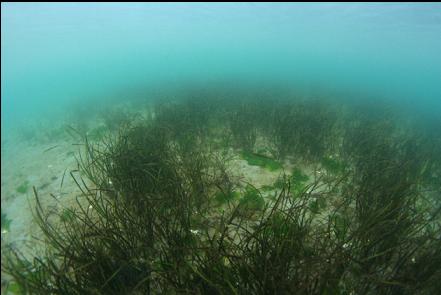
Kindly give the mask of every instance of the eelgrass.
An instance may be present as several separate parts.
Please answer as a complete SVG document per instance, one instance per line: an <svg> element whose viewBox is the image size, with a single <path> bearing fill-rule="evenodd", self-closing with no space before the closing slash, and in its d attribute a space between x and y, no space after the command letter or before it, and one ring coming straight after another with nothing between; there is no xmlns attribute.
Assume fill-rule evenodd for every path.
<svg viewBox="0 0 441 295"><path fill-rule="evenodd" d="M441 254L441 204L427 197L427 188L439 171L437 158L424 140L397 132L388 121L374 121L349 116L347 129L335 131L334 114L319 104L288 104L289 108L277 106L268 112L278 114L266 120L281 119L265 126L250 116L251 129L268 138L274 138L278 157L295 156L326 170L326 174L307 175L297 168L266 189L274 194L273 200L266 199L260 190L236 179L228 172L225 154L212 150L208 140L213 122L219 123L218 118L229 118L223 112L232 111L243 115L244 107L231 102L217 114L212 104L187 102L182 110L173 105L158 111L156 119L143 124L127 124L115 134L106 136L99 142L92 142L85 137L85 147L78 160L83 179L74 171L70 173L82 193L78 198L78 207L63 218L63 211L55 223L42 207L38 193L34 190L37 201L35 217L44 234L48 248L47 256L30 260L12 248L5 252L1 270L11 275L23 293L44 294L380 294L435 294L439 289ZM270 169L268 163L279 163L269 157L253 154L253 140L240 143L244 133L233 141L242 148L250 163ZM252 107L257 110L271 107L263 103ZM337 146L337 159L326 157L336 153ZM430 190L434 194L439 196L439 190Z"/></svg>

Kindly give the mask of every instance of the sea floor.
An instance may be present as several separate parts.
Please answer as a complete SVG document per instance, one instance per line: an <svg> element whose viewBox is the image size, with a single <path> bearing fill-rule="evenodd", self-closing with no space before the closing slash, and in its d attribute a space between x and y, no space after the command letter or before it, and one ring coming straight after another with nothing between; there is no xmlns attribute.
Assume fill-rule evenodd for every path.
<svg viewBox="0 0 441 295"><path fill-rule="evenodd" d="M77 161L75 156L80 152L81 146L74 141L60 140L47 142L27 141L11 137L2 141L1 188L1 198L2 214L5 214L9 224L8 228L3 228L1 236L2 246L11 245L30 257L37 255L43 250L36 247L35 240L42 236L39 228L33 217L36 205L33 187L37 192L45 212L60 213L63 209L78 206L75 197L81 193L69 172L77 169ZM231 150L233 157L229 164L229 168L233 173L234 177L245 183L249 183L258 188L268 185L272 185L286 170L290 170L294 166L288 161L283 164L283 168L275 171L271 171L262 167L250 165L239 156L239 151ZM302 167L308 174L313 172L307 167Z"/></svg>
<svg viewBox="0 0 441 295"><path fill-rule="evenodd" d="M74 154L78 147L64 141L42 143L23 141L16 138L9 138L2 144L1 179L1 202L2 212L10 222L8 228L2 228L2 247L7 244L11 244L25 253L35 252L35 243L32 243L33 237L40 237L39 229L33 218L33 212L36 204L33 187L36 189L44 207L49 210L59 210L64 206L68 206L74 201L77 190L74 182L67 176L63 179L63 174L76 167L76 162Z"/></svg>

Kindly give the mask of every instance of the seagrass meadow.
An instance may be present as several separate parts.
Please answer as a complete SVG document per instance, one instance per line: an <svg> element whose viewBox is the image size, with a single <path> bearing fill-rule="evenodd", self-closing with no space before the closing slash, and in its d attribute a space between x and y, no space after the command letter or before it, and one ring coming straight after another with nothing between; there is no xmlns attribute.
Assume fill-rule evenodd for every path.
<svg viewBox="0 0 441 295"><path fill-rule="evenodd" d="M300 99L290 94L268 97L258 93L247 92L262 99L246 99L243 92L205 90L177 99L146 104L140 101L131 106L116 106L87 120L73 120L82 123L54 127L55 137L66 136L78 143L75 169L64 170L63 179L71 178L77 189L74 202L51 210L45 207L37 186L32 187L35 203L32 212L41 232L39 242L45 250L38 256L30 257L11 245L2 245L2 271L10 276L9 287L25 294L379 294L435 294L439 288L441 253L441 190L441 130L419 118L410 118L377 103L368 114L369 105L333 104L327 99ZM2 213L2 228L9 224ZM64 202L52 194L57 204Z"/></svg>
<svg viewBox="0 0 441 295"><path fill-rule="evenodd" d="M206 294L393 295L439 295L441 288L441 94L441 4L247 3L184 4L134 3L50 3L32 4L2 3L1 250L1 294L76 295Z"/></svg>

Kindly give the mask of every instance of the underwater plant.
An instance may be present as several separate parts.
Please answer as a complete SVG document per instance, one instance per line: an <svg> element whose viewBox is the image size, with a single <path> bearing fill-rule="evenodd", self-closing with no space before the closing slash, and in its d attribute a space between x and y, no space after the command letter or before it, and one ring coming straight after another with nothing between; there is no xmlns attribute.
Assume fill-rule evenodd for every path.
<svg viewBox="0 0 441 295"><path fill-rule="evenodd" d="M61 213L60 216L61 221L64 222L65 222L74 218L75 214L73 210L69 208L64 208Z"/></svg>
<svg viewBox="0 0 441 295"><path fill-rule="evenodd" d="M306 187L306 183L309 179L308 175L304 174L301 169L297 168L294 168L293 170L290 178L292 189L295 194L297 194L303 191Z"/></svg>
<svg viewBox="0 0 441 295"><path fill-rule="evenodd" d="M9 231L10 223L11 225L12 220L8 218L7 217L6 212L5 214L2 210L1 215L1 227L2 231L4 230Z"/></svg>
<svg viewBox="0 0 441 295"><path fill-rule="evenodd" d="M104 123L104 127L105 125L109 131L110 130L114 131L134 120L129 117L134 115L132 114L131 114L121 106L120 105L116 105L114 106L109 106L105 108L100 112L100 116L102 117Z"/></svg>
<svg viewBox="0 0 441 295"><path fill-rule="evenodd" d="M215 196L215 200L221 205L228 203L237 199L240 197L240 193L236 192L236 191L225 193L221 191L222 192L217 192Z"/></svg>
<svg viewBox="0 0 441 295"><path fill-rule="evenodd" d="M239 202L240 210L243 211L254 213L256 211L260 211L264 208L265 204L264 198L261 195L259 190L249 185L245 188L245 191L242 197Z"/></svg>
<svg viewBox="0 0 441 295"><path fill-rule="evenodd" d="M230 113L229 118L229 125L231 133L235 142L236 146L241 148L248 152L252 152L254 148L257 138L257 123L258 117L256 117L256 113L254 111L254 105L245 103L240 105L234 110Z"/></svg>
<svg viewBox="0 0 441 295"><path fill-rule="evenodd" d="M283 168L282 164L279 162L269 157L260 154L243 151L241 154L241 156L249 165L254 166L258 166L269 170L270 171L275 171L280 169Z"/></svg>
<svg viewBox="0 0 441 295"><path fill-rule="evenodd" d="M16 192L23 194L27 193L27 192L29 189L29 182L30 181L26 180L24 182L19 185L16 189Z"/></svg>
<svg viewBox="0 0 441 295"><path fill-rule="evenodd" d="M441 254L441 207L436 177L440 170L439 156L435 152L440 141L419 137L410 129L397 128L390 118L358 116L356 112L335 112L322 102L262 100L252 102L232 98L220 106L217 100L187 99L157 106L150 120L129 122L93 141L82 135L82 151L77 155L78 169L68 173L80 191L75 208L62 210L54 219L42 204L41 197L35 188L35 219L42 231L47 251L43 257L29 258L11 245L2 250L2 271L12 277L14 286L25 294L344 294L435 294L439 289ZM250 164L265 168L267 173L283 169L280 159L294 159L294 169L286 175L281 174L273 185L258 186L234 175L230 160L238 155ZM217 146L211 137L230 133L233 140ZM277 160L261 152L271 149L261 143L274 145ZM269 114L263 123L256 119L264 109ZM338 125L336 116L347 116Z"/></svg>
<svg viewBox="0 0 441 295"><path fill-rule="evenodd" d="M89 140L94 140L94 141L102 139L108 133L109 129L106 127L101 125L94 128L87 132L86 134Z"/></svg>
<svg viewBox="0 0 441 295"><path fill-rule="evenodd" d="M272 131L267 132L268 136L275 145L277 153L277 158L282 159L291 155L310 161L316 161L322 157L325 153L333 151L337 144L335 136L335 128L336 116L329 106L320 101L300 101L298 102L283 102L273 108L270 114L271 118L270 129Z"/></svg>
<svg viewBox="0 0 441 295"><path fill-rule="evenodd" d="M332 174L340 174L345 172L346 166L343 162L336 159L332 156L322 157L321 163L322 167L328 172Z"/></svg>

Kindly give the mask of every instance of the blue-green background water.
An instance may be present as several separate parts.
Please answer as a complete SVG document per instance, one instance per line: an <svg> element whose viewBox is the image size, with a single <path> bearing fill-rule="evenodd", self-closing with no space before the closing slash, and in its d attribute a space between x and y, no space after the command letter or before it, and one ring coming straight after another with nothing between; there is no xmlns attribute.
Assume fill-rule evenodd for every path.
<svg viewBox="0 0 441 295"><path fill-rule="evenodd" d="M104 105L110 102L109 97L126 99L131 89L171 88L189 83L204 85L223 82L227 85L255 82L276 83L294 86L300 91L335 90L352 92L354 99L374 96L412 106L415 110L435 115L441 111L441 4L386 3L382 4L314 4L248 3L186 4L122 3L100 4L92 3L34 4L2 3L1 18L1 86L3 131L12 123L44 117L63 116L64 107L93 98Z"/></svg>
<svg viewBox="0 0 441 295"><path fill-rule="evenodd" d="M139 185L125 187L126 176L142 184L144 171L149 175L146 205L157 199L156 186L162 186L161 172L171 173L179 195L186 204L183 210L161 210L168 199L151 212L182 213L199 201L196 222L191 217L181 229L200 228L208 235L219 217L223 229L226 204L233 217L247 214L249 201L253 198L259 211L270 207L276 219L263 222L276 234L268 235L269 249L280 233L309 251L303 253L313 258L304 271L316 274L313 283L301 279L305 290L355 293L359 290L380 290L384 284L393 291L431 293L437 258L436 238L439 234L441 156L441 3L310 4L300 3L198 3L57 3L1 3L1 159L2 251L10 246L32 257L48 252L41 232L33 214L41 208L56 231L72 227L62 220L79 217L70 224L79 227L84 218L74 214L92 206L88 194L93 192L115 200ZM371 232L383 237L385 232L392 233L385 243L366 244L365 226L372 215L381 219ZM322 246L331 245L332 257L351 258L336 264L338 278L350 280L346 283L334 278L328 267L320 272L320 260L329 262L329 251ZM288 209L303 220L288 219L273 210L286 201L274 201L280 189L288 198ZM116 290L126 275L107 267L110 279L95 285ZM132 272L146 261L155 261L131 251L134 258L117 264ZM296 261L276 261L272 270L294 266L303 269L297 255L286 254ZM265 256L253 254L254 249L233 248L235 253L251 254L241 261L264 261ZM37 280L43 268L23 262L19 276L38 270ZM4 278L4 260L2 255L2 294L17 287ZM228 288L239 277L247 287L252 280L237 273L227 277ZM206 277L199 280L199 261L190 281L205 287ZM161 99L183 99L183 104L155 104ZM186 241L203 245L204 238L190 238L178 227ZM226 234L247 242L249 231L237 234ZM294 286L295 277L286 279L282 286ZM68 269L86 269L72 260ZM214 208L213 214L200 212L207 205ZM143 242L141 232L134 241L135 247ZM158 249L173 249L174 245L158 244ZM366 272L360 271L357 260L367 265ZM308 245L323 233L323 241ZM47 279L46 290L53 290L54 285ZM287 252L275 245L276 254ZM158 153L152 149L158 146L166 149ZM212 199L222 207L212 207ZM94 267L85 274L96 274ZM101 249L86 252L106 253ZM385 276L380 283L374 278Z"/></svg>

